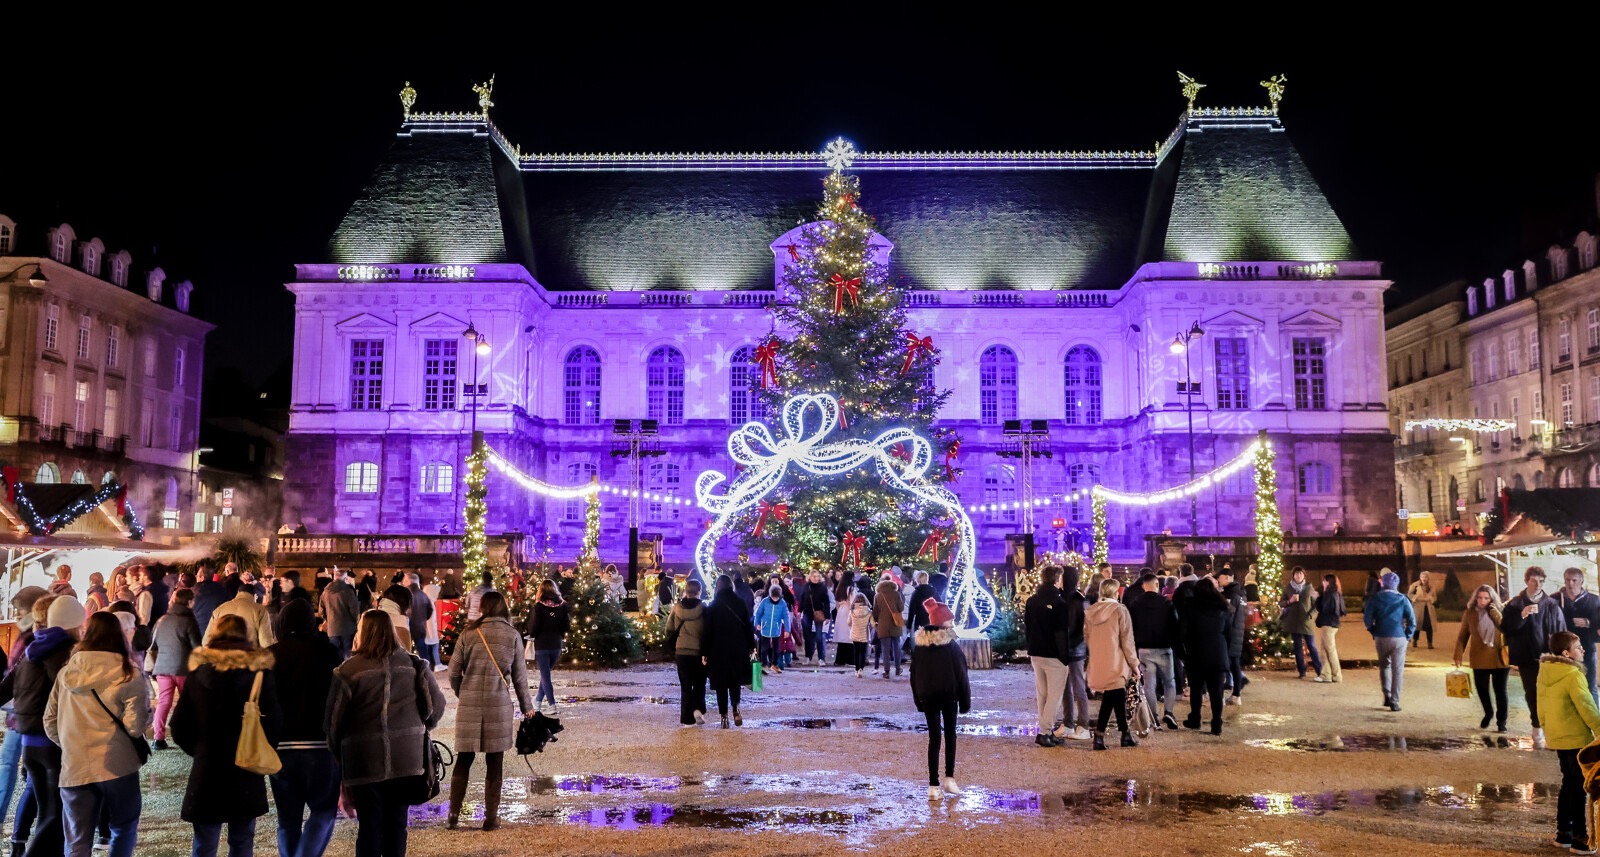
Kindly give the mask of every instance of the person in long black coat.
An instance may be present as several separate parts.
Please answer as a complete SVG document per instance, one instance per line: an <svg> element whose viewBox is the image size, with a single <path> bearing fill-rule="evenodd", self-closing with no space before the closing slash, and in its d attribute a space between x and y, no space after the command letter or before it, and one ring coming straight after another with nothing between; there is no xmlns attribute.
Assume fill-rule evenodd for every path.
<svg viewBox="0 0 1600 857"><path fill-rule="evenodd" d="M1228 619L1228 605L1212 578L1204 577L1196 581L1185 603L1182 626L1187 668L1191 689L1190 701L1191 711L1184 724L1189 729L1199 729L1201 724L1201 690L1209 695L1212 717L1210 726L1212 735L1221 735L1223 705L1222 674L1228 667L1228 642L1225 636Z"/></svg>
<svg viewBox="0 0 1600 857"><path fill-rule="evenodd" d="M1250 680L1244 676L1242 666L1243 648L1248 635L1248 623L1249 607L1243 586L1234 580L1226 584L1222 593L1229 610L1225 632L1225 639L1227 644L1228 666L1227 672L1231 678L1231 697L1227 700L1228 704L1239 705L1243 688Z"/></svg>
<svg viewBox="0 0 1600 857"><path fill-rule="evenodd" d="M733 725L742 725L742 716L739 709L741 688L752 684L752 660L756 646L756 630L750 613L745 607L744 602L735 591L732 578L721 574L717 579L715 596L705 612L700 651L706 668L707 681L716 692L722 729L728 728L731 703Z"/></svg>

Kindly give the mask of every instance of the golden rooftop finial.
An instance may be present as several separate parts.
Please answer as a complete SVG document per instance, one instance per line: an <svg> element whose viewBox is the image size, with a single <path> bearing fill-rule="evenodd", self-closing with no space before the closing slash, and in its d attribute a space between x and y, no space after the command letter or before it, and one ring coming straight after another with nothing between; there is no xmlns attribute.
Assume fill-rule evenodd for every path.
<svg viewBox="0 0 1600 857"><path fill-rule="evenodd" d="M480 109L486 118L490 107L494 106L490 99L494 82L494 75L492 74L490 79L484 83L474 85L472 89L478 96L478 101Z"/></svg>
<svg viewBox="0 0 1600 857"><path fill-rule="evenodd" d="M407 80L399 95L405 117L409 118L412 108L415 103L417 95L416 91Z"/></svg>
<svg viewBox="0 0 1600 857"><path fill-rule="evenodd" d="M1274 113L1278 112L1280 102L1283 96L1287 75L1279 74L1259 83L1267 89L1271 108Z"/></svg>
<svg viewBox="0 0 1600 857"><path fill-rule="evenodd" d="M1188 104L1187 110L1193 111L1195 103L1199 90L1203 89L1206 85L1201 83L1179 71L1177 73L1181 85L1182 83L1182 94L1187 98Z"/></svg>

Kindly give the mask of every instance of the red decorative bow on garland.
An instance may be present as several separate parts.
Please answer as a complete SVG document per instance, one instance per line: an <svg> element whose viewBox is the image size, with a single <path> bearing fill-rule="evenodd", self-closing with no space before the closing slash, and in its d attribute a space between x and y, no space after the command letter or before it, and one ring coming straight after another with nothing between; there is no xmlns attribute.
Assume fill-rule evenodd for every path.
<svg viewBox="0 0 1600 857"><path fill-rule="evenodd" d="M4 479L7 495L7 502L14 505L16 502L16 494L18 481L20 473L19 468L14 466L6 466L0 469L0 476Z"/></svg>
<svg viewBox="0 0 1600 857"><path fill-rule="evenodd" d="M931 336L918 338L914 333L907 332L906 336L908 341L905 359L899 375L905 375L920 353L931 354L933 349Z"/></svg>
<svg viewBox="0 0 1600 857"><path fill-rule="evenodd" d="M911 462L911 453L903 443L898 443L891 447L890 452L891 457L902 461L909 465Z"/></svg>
<svg viewBox="0 0 1600 857"><path fill-rule="evenodd" d="M939 550L944 538L943 532L938 529L934 529L925 539L917 555L918 558L931 554L933 562L939 563Z"/></svg>
<svg viewBox="0 0 1600 857"><path fill-rule="evenodd" d="M836 313L843 313L843 298L848 292L853 306L859 306L858 288L863 283L861 278L846 279L839 274L834 273L827 283L835 288L834 309Z"/></svg>
<svg viewBox="0 0 1600 857"><path fill-rule="evenodd" d="M846 415L846 407L848 402L844 400L840 400L838 409L839 419L839 426L841 431L848 429L848 421Z"/></svg>
<svg viewBox="0 0 1600 857"><path fill-rule="evenodd" d="M851 193L846 193L841 196L838 205L839 208L850 207L854 207L855 203L855 194Z"/></svg>
<svg viewBox="0 0 1600 857"><path fill-rule="evenodd" d="M945 473L947 481L954 481L955 475L953 468L953 462L959 453L960 445L960 441L958 440L951 444L945 455Z"/></svg>
<svg viewBox="0 0 1600 857"><path fill-rule="evenodd" d="M792 261L797 262L801 261L798 249L798 245L792 243L785 246L788 251Z"/></svg>
<svg viewBox="0 0 1600 857"><path fill-rule="evenodd" d="M848 531L842 538L843 548L840 564L848 566L858 565L861 560L860 552L866 543L866 536L856 536L852 531Z"/></svg>
<svg viewBox="0 0 1600 857"><path fill-rule="evenodd" d="M755 349L754 356L761 372L761 383L763 388L767 388L776 383L775 362L778 351L778 345L776 341L769 340Z"/></svg>
<svg viewBox="0 0 1600 857"><path fill-rule="evenodd" d="M116 495L117 505L117 512L119 517L126 517L127 513L127 491L126 486L119 488Z"/></svg>
<svg viewBox="0 0 1600 857"><path fill-rule="evenodd" d="M783 503L773 504L764 500L759 503L760 513L752 535L758 539L762 536L765 522L769 512L777 523L787 523L789 517L788 512L788 505Z"/></svg>

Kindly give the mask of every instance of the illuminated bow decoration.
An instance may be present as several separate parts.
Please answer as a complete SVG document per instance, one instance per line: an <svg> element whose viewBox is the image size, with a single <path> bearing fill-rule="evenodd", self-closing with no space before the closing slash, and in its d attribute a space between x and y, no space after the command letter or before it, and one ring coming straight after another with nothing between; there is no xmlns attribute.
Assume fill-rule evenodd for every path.
<svg viewBox="0 0 1600 857"><path fill-rule="evenodd" d="M765 522L769 514L779 523L787 523L789 518L787 504L782 503L774 504L762 499L759 504L760 513L752 535L759 539L762 535Z"/></svg>
<svg viewBox="0 0 1600 857"><path fill-rule="evenodd" d="M837 206L841 208L848 207L853 207L855 204L855 194L851 193L845 193L840 198Z"/></svg>
<svg viewBox="0 0 1600 857"><path fill-rule="evenodd" d="M908 341L905 360L900 371L900 375L905 375L920 353L932 354L933 347L931 336L918 338L914 333L907 332L906 336Z"/></svg>
<svg viewBox="0 0 1600 857"><path fill-rule="evenodd" d="M843 298L847 292L851 300L852 306L859 306L859 288L863 281L859 277L847 279L836 273L829 278L828 283L835 288L834 303L834 313L843 313Z"/></svg>
<svg viewBox="0 0 1600 857"><path fill-rule="evenodd" d="M798 245L791 243L783 246L785 246L790 256L792 261L797 262L801 261L798 249Z"/></svg>
<svg viewBox="0 0 1600 857"><path fill-rule="evenodd" d="M958 440L953 442L945 454L945 475L947 481L954 481L955 477L953 466L953 462L959 453L960 445L960 441Z"/></svg>
<svg viewBox="0 0 1600 857"><path fill-rule="evenodd" d="M778 342L769 340L755 349L754 356L759 367L761 375L761 383L764 389L776 383L775 363L778 352Z"/></svg>
<svg viewBox="0 0 1600 857"><path fill-rule="evenodd" d="M840 561L842 565L849 566L858 565L861 559L860 555L861 549L866 545L866 538L863 534L859 536L848 530L842 537L843 550Z"/></svg>

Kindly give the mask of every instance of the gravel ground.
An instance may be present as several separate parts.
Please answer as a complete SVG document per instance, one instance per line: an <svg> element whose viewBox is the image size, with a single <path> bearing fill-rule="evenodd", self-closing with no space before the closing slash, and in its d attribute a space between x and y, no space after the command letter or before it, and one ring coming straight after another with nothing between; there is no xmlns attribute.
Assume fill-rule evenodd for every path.
<svg viewBox="0 0 1600 857"><path fill-rule="evenodd" d="M1299 681L1293 669L1252 671L1243 706L1227 708L1224 735L1157 731L1136 748L1093 753L1085 741L1045 750L1032 742L1032 671L1013 665L973 673L974 712L961 718L957 777L967 794L930 804L926 796L924 734L905 679L862 678L831 668L797 668L767 679L765 691L746 696L743 728L677 727L676 681L670 666L649 664L612 672L557 672L564 733L540 755L508 759L502 831L444 830L442 804L416 808L410 836L412 855L799 854L896 849L923 855L1001 853L1123 853L1279 855L1433 853L1447 846L1455 856L1550 852L1557 770L1553 753L1532 750L1518 682L1512 679L1512 732L1478 732L1478 703L1444 696L1449 654L1443 647L1414 653L1401 713L1380 709L1376 669L1351 667L1340 685ZM156 754L147 770L140 855L187 855L190 829L177 818L189 761L175 750ZM353 854L354 821L340 820L330 855ZM257 830L261 853L274 853L273 818L268 815ZM1364 633L1351 627L1345 660L1361 662ZM468 794L468 814L481 819L481 780ZM438 736L449 742L449 720Z"/></svg>

